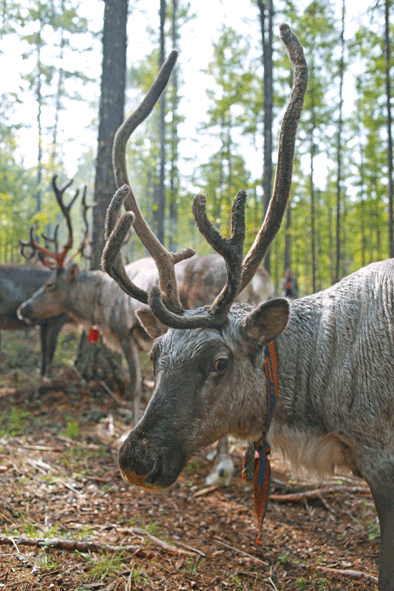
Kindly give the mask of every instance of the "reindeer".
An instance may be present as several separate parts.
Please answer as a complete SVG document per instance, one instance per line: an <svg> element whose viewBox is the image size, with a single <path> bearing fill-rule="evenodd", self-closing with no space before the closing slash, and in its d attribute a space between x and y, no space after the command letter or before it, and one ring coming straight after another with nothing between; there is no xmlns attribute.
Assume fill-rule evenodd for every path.
<svg viewBox="0 0 394 591"><path fill-rule="evenodd" d="M129 373L129 396L133 403L133 422L137 424L140 413L142 390L142 380L139 358L139 350L149 352L153 341L140 324L136 312L140 305L137 301L130 299L110 277L101 271L80 271L78 265L72 262L74 255L67 262L66 257L72 246L71 221L66 217L69 235L65 248L59 254L57 243L54 251L40 246L34 238L32 228L30 232L30 241L22 243L24 248L28 247L39 255L42 261L48 265L53 258L56 262L56 267L43 286L21 305L18 312L20 318L28 322L49 322L52 317L66 313L73 323L81 325L88 331L92 326L96 326L102 335L104 341L111 349L123 353L127 361ZM182 303L187 309L213 302L216 293L225 284L226 276L225 266L221 257L215 254L183 261L177 267L177 279L182 288ZM234 467L228 448L227 437L218 446L214 456L215 464L206 481L207 484L219 484L227 486L231 480ZM130 264L125 268L129 279L139 282L146 289L158 284L158 274L153 259L147 257ZM256 304L267 299L273 295L274 289L268 273L260 267L256 274L254 285L249 285L240 296L240 300ZM61 196L57 192L57 198L62 210L68 213ZM85 230L83 246L86 242L89 230ZM78 252L84 250L82 244ZM86 221L86 210L83 217Z"/></svg>
<svg viewBox="0 0 394 591"><path fill-rule="evenodd" d="M234 304L235 297L250 281L280 227L290 192L296 130L307 86L307 66L301 46L289 27L281 24L280 33L295 69L293 88L281 126L277 169L272 197L262 226L248 254L243 258L245 192L240 190L233 203L231 239L224 238L209 221L206 212L206 197L200 194L194 199L193 212L197 227L208 242L226 261L227 283L211 305L190 311L182 308L175 278L174 264L192 254L189 248L174 254L164 250L143 219L127 178L125 155L125 145L131 133L148 115L164 88L176 59L176 53L171 54L140 107L119 129L114 144L114 167L118 189L108 210L106 226L107 240L102 259L103 268L116 280L125 292L149 306L138 315L147 332L157 335L163 325L168 330L155 340L151 355L155 378L154 392L143 417L120 448L119 463L124 481L152 489L163 489L173 484L190 457L204 447L228 434L251 442L264 441L267 436L296 463L324 472L343 466L366 479L371 489L381 527L381 549L379 573L379 591L394 591L394 426L393 397L394 372L393 355L394 333L394 260L369 265L326 290L297 300L275 299L254 307L246 304ZM160 276L159 285L145 292L127 279L120 253L121 244L131 225L156 262ZM265 347L275 345L278 362L278 397L271 427L267 428L269 410ZM123 203L127 212L118 217Z"/></svg>
<svg viewBox="0 0 394 591"><path fill-rule="evenodd" d="M0 264L0 330L9 330L26 329L28 325L22 320L18 318L17 313L19 306L44 284L50 274L50 270L33 264L28 265L12 264ZM69 319L65 313L59 316L50 318L44 321L40 325L41 361L40 375L43 377L47 376L56 348L58 335L62 327Z"/></svg>

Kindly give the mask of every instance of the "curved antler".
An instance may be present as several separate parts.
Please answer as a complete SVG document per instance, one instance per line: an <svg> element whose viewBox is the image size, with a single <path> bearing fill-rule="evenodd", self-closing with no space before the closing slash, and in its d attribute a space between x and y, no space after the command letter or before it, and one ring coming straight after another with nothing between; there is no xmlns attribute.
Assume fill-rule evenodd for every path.
<svg viewBox="0 0 394 591"><path fill-rule="evenodd" d="M208 219L206 211L206 197L200 193L193 201L193 213L197 226L210 245L225 259L227 271L227 283L205 314L184 313L180 305L175 278L174 263L192 255L191 248L175 254L167 252L154 235L143 218L128 183L125 156L126 143L132 132L148 115L165 87L176 59L176 52L172 52L140 107L128 118L118 131L115 137L113 156L115 177L119 188L107 210L106 229L107 243L103 253L102 266L118 283L125 292L144 303L148 303L156 317L164 324L173 328L197 328L224 324L227 320L227 314L238 293L243 290L251 279L279 229L289 196L294 156L295 136L307 85L307 67L302 48L297 38L288 25L282 24L280 28L281 36L295 69L293 88L283 119L279 143L277 171L272 198L262 226L251 249L243 262L243 246L245 235L245 208L246 192L240 191L234 200L232 210L232 234L230 239L224 238ZM119 251L132 224L139 237L154 259L159 272L159 288L152 288L149 294L133 284L127 276ZM122 203L129 212L118 218Z"/></svg>
<svg viewBox="0 0 394 591"><path fill-rule="evenodd" d="M123 200L126 211L132 211L135 217L133 225L136 232L142 242L147 249L157 265L159 276L159 285L164 295L165 301L167 306L178 313L183 312L176 283L174 265L181 260L189 258L195 254L194 250L190 248L174 253L167 251L153 233L144 219L141 213L137 202L128 180L126 164L126 147L129 137L140 123L145 120L152 110L166 86L177 58L177 52L173 50L162 67L155 81L140 106L127 119L118 130L115 136L113 150L113 163L116 182L118 189L124 186L129 187ZM127 272L119 270L123 264L120 253L116 260L116 272L112 273L106 257L107 247L103 253L103 266L107 272L117 280L115 276L120 272L124 278ZM109 216L116 215L111 213L111 204L108 210ZM117 231L115 226L112 231Z"/></svg>
<svg viewBox="0 0 394 591"><path fill-rule="evenodd" d="M289 197L293 167L296 130L301 113L308 80L308 69L302 46L296 36L287 24L280 24L280 36L287 50L290 59L295 68L293 87L290 97L282 122L279 141L277 165L273 193L261 228L257 235L253 244L243 262L241 282L239 292L243 290L251 280L269 248L280 227Z"/></svg>

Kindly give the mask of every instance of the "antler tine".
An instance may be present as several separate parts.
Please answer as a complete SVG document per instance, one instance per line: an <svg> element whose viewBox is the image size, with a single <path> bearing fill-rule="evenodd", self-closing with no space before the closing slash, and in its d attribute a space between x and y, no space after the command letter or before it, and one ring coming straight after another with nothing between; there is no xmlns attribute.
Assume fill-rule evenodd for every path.
<svg viewBox="0 0 394 591"><path fill-rule="evenodd" d="M49 243L54 243L56 254L58 251L58 236L59 224L56 224L54 233L54 237L52 238L42 233L41 235L42 237L45 241L45 245L47 248Z"/></svg>
<svg viewBox="0 0 394 591"><path fill-rule="evenodd" d="M141 289L130 280L126 273L121 254L121 248L129 231L135 220L135 216L133 212L127 212L118 220L118 216L125 199L129 192L129 187L126 185L117 190L107 210L105 225L105 234L106 244L103 251L101 262L102 269L116 280L120 287L130 296L146 304L148 303L148 296L147 292Z"/></svg>
<svg viewBox="0 0 394 591"><path fill-rule="evenodd" d="M35 229L33 225L29 231L29 241L20 240L20 252L22 256L28 260L32 260L37 253L37 255L39 260L46 266L52 269L56 267L46 257L53 257L53 255L48 249L41 247L38 243L34 238L34 231ZM26 248L31 250L30 254L26 252Z"/></svg>
<svg viewBox="0 0 394 591"><path fill-rule="evenodd" d="M62 188L57 187L57 175L54 175L52 179L52 184L58 204L66 221L67 226L68 230L68 237L67 242L62 251L57 258L57 265L59 268L63 266L66 255L68 251L72 248L73 242L73 231L70 213L71 209L79 194L79 189L76 190L74 196L71 200L68 205L64 205L63 196L66 190L70 187L73 182L73 178Z"/></svg>
<svg viewBox="0 0 394 591"><path fill-rule="evenodd" d="M215 228L208 218L206 210L206 196L200 193L194 200L192 209L195 220L199 230L204 237L214 250L223 256L226 264L227 274L227 280L226 284L211 306L209 314L226 317L227 313L235 299L239 289L241 278L243 255L243 246L245 238L245 215L246 191L240 190L234 200L232 208L232 233L231 238L227 239Z"/></svg>
<svg viewBox="0 0 394 591"><path fill-rule="evenodd" d="M36 254L37 250L36 245L36 243L34 239L34 226L31 226L29 232L30 241L19 240L20 246L20 254L27 260L32 260ZM26 251L28 250L26 249L30 249L30 253Z"/></svg>
<svg viewBox="0 0 394 591"><path fill-rule="evenodd" d="M244 260L242 270L242 277L239 292L243 290L252 278L270 246L280 227L289 197L291 184L294 157L295 137L298 123L300 116L307 87L308 75L308 69L302 46L296 36L287 24L280 24L280 36L285 45L290 59L295 69L293 86L291 94L283 119L280 134L278 153L278 159L273 192L265 218L252 246Z"/></svg>
<svg viewBox="0 0 394 591"><path fill-rule="evenodd" d="M142 121L146 119L152 110L166 86L177 58L177 52L173 50L162 67L155 81L139 107L128 118L117 131L114 141L113 152L113 163L116 182L118 189L127 185L128 191L124 200L125 210L134 212L134 229L154 260L158 269L160 288L163 292L166 305L175 312L182 314L183 310L179 298L175 275L174 265L178 262L194 255L195 251L191 247L175 253L168 252L153 233L143 217L129 183L126 165L126 147L129 137ZM114 227L114 222L109 220L110 226ZM117 213L110 213L114 215L117 219ZM116 257L118 268L120 263Z"/></svg>
<svg viewBox="0 0 394 591"><path fill-rule="evenodd" d="M89 223L87 218L87 214L88 210L98 205L94 202L90 204L86 204L87 187L85 184L83 191L81 203L82 217L85 227L83 235L78 249L67 261L66 265L77 256L80 255L84 258L90 260L91 256L86 254L85 250L88 244L90 244L90 234Z"/></svg>

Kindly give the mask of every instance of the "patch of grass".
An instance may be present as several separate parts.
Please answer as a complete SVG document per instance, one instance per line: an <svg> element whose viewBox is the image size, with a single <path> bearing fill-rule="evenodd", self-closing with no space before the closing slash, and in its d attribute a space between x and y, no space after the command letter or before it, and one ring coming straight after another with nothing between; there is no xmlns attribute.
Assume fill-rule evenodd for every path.
<svg viewBox="0 0 394 591"><path fill-rule="evenodd" d="M279 561L283 564L286 564L290 559L290 552L288 551L284 552L286 553L280 554L278 556Z"/></svg>
<svg viewBox="0 0 394 591"><path fill-rule="evenodd" d="M84 556L90 566L88 575L95 581L102 580L107 576L116 574L127 569L127 565L123 561L123 552L115 552L111 553L105 552L102 552Z"/></svg>
<svg viewBox="0 0 394 591"><path fill-rule="evenodd" d="M187 571L194 575L196 574L198 569L204 561L205 560L203 557L199 556L196 558L191 557L188 562Z"/></svg>
<svg viewBox="0 0 394 591"><path fill-rule="evenodd" d="M0 415L0 436L9 436L13 437L24 434L26 422L33 419L29 412L20 410L19 408L14 406L15 407L11 407Z"/></svg>
<svg viewBox="0 0 394 591"><path fill-rule="evenodd" d="M204 466L198 458L194 458L189 462L188 463L185 468L185 471L191 472L200 473Z"/></svg>
<svg viewBox="0 0 394 591"><path fill-rule="evenodd" d="M50 571L59 567L63 564L60 560L56 560L51 553L46 553L48 552L44 549L40 555L39 554L38 560L42 569L46 571Z"/></svg>

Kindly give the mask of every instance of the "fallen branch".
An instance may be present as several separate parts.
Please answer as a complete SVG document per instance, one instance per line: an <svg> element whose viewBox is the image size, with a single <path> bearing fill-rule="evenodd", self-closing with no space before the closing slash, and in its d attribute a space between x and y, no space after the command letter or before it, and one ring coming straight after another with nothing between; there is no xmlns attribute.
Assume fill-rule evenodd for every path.
<svg viewBox="0 0 394 591"><path fill-rule="evenodd" d="M269 498L272 501L281 503L294 502L299 502L305 499L317 499L322 500L322 491L319 489L315 489L313 490L296 493L291 493L282 495L278 494L271 494Z"/></svg>
<svg viewBox="0 0 394 591"><path fill-rule="evenodd" d="M160 539L146 531L140 528L129 527L131 528L115 528L117 533L124 533L133 535L137 536L141 536L149 538L152 542L168 553L187 556L193 556L194 553L196 553L196 550L190 551L184 550L168 543Z"/></svg>
<svg viewBox="0 0 394 591"><path fill-rule="evenodd" d="M266 566L270 565L266 562L246 552L235 547L229 545L223 542L217 538L214 538L215 541L221 545L236 552L244 555L256 562L257 562Z"/></svg>
<svg viewBox="0 0 394 591"><path fill-rule="evenodd" d="M19 447L23 449L28 449L41 451L56 452L61 453L59 452L64 452L66 448L65 447L61 448L52 447L39 445L29 445L25 444L25 445L18 444L18 448Z"/></svg>
<svg viewBox="0 0 394 591"><path fill-rule="evenodd" d="M102 544L94 542L71 540L56 538L38 538L16 537L12 537L0 536L0 545L4 545L7 544L16 546L23 545L38 547L50 547L73 551L87 552L90 551L130 551L141 550L140 546L133 545L125 546L117 546Z"/></svg>
<svg viewBox="0 0 394 591"><path fill-rule="evenodd" d="M320 566L315 566L313 567L326 572L330 572L334 574L349 576L359 579L361 578L378 583L378 578L374 576L360 571L336 569L328 567Z"/></svg>
<svg viewBox="0 0 394 591"><path fill-rule="evenodd" d="M66 436L61 435L57 434L56 438L61 440L67 443L78 447L82 447L84 449L95 450L99 450L101 447L93 443L87 444L80 441L74 440Z"/></svg>
<svg viewBox="0 0 394 591"><path fill-rule="evenodd" d="M218 485L213 485L202 489L193 494L193 498L197 498L208 495L209 494L212 492L213 492L220 488L220 486Z"/></svg>
<svg viewBox="0 0 394 591"><path fill-rule="evenodd" d="M180 546L184 547L184 548L189 550L202 556L203 557L207 556L206 555L205 553L199 550L192 547L181 542L177 541L177 545Z"/></svg>

